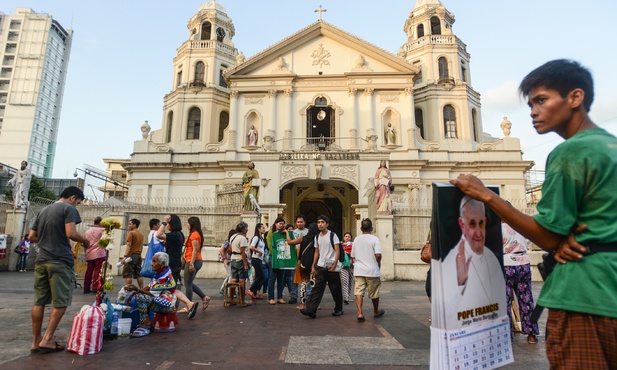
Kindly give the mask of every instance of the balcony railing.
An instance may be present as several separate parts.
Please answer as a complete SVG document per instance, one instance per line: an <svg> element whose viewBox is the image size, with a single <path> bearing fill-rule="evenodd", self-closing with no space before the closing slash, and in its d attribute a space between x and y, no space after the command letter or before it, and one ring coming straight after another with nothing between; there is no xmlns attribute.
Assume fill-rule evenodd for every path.
<svg viewBox="0 0 617 370"><path fill-rule="evenodd" d="M214 49L220 51L233 57L237 56L236 55L236 49L233 47L225 44L216 40L189 40L184 43L178 48L177 53L179 54L189 48L193 50L208 49Z"/></svg>
<svg viewBox="0 0 617 370"><path fill-rule="evenodd" d="M291 149L292 150L299 150L307 152L330 151L360 151L368 148L368 141L366 138L358 137L311 137L307 138L285 138L274 140L274 142L283 142L283 150Z"/></svg>
<svg viewBox="0 0 617 370"><path fill-rule="evenodd" d="M405 46L405 51L411 51L428 44L434 45L438 44L442 44L459 45L466 52L466 45L455 36L453 35L428 35L408 43Z"/></svg>

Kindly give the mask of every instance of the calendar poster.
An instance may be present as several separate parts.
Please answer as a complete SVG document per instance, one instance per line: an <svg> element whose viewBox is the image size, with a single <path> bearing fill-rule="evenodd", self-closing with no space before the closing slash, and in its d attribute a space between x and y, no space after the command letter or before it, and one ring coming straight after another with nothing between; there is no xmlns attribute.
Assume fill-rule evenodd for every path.
<svg viewBox="0 0 617 370"><path fill-rule="evenodd" d="M507 313L500 218L482 203L466 196L457 188L449 184L434 183L432 226L432 314L431 367L454 369L492 369L513 362L509 320ZM498 187L488 187L498 194Z"/></svg>

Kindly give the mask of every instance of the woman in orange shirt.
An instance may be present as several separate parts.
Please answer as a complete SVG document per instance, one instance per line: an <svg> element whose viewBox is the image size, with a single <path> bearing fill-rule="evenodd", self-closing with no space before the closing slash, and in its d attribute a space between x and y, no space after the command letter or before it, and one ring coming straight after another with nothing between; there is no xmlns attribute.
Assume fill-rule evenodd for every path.
<svg viewBox="0 0 617 370"><path fill-rule="evenodd" d="M204 294L202 290L198 286L194 284L194 280L198 271L200 270L203 264L201 253L203 242L203 234L201 228L201 223L199 218L193 216L188 219L189 236L186 240L185 245L185 252L183 256L184 264L184 274L183 278L185 286L187 298L192 301L193 292L197 294L202 300L202 312L209 306L210 297Z"/></svg>

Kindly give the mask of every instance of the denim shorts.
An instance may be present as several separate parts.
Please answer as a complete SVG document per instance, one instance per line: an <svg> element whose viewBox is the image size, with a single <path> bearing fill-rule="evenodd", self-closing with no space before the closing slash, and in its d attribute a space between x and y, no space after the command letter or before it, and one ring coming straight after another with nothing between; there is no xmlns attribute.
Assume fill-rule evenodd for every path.
<svg viewBox="0 0 617 370"><path fill-rule="evenodd" d="M248 271L244 271L244 264L242 260L232 260L230 264L231 268L231 278L240 280L241 279L246 280L248 277Z"/></svg>

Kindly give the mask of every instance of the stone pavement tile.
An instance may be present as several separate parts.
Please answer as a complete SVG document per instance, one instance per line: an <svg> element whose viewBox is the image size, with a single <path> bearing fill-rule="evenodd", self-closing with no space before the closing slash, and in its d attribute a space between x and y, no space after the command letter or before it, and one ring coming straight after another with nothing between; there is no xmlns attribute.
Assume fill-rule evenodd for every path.
<svg viewBox="0 0 617 370"><path fill-rule="evenodd" d="M367 348L374 349L403 349L404 347L395 339L391 337L384 338L372 337L340 337L348 349L363 349Z"/></svg>
<svg viewBox="0 0 617 370"><path fill-rule="evenodd" d="M285 363L305 364L323 364L338 365L353 364L345 345L341 337L328 335L324 337L306 337L308 336L299 337L293 336L289 338L289 342L285 359Z"/></svg>
<svg viewBox="0 0 617 370"><path fill-rule="evenodd" d="M367 348L363 349L349 349L349 355L354 365L379 365L420 366L429 366L430 357L428 352L424 350L400 349L372 349Z"/></svg>

